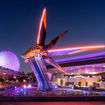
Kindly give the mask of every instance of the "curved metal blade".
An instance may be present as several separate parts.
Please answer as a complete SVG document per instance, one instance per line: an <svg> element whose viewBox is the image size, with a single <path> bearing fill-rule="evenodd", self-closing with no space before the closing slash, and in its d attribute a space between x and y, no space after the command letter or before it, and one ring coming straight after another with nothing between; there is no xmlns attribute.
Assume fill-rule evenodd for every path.
<svg viewBox="0 0 105 105"><path fill-rule="evenodd" d="M68 74L60 65L55 62L53 58L49 57L45 59L44 59L47 63L53 66L59 70L65 73L66 74Z"/></svg>
<svg viewBox="0 0 105 105"><path fill-rule="evenodd" d="M48 43L45 47L46 50L51 49L53 46L54 48L54 46L66 33L70 30L67 30L61 34Z"/></svg>
<svg viewBox="0 0 105 105"><path fill-rule="evenodd" d="M41 18L39 28L38 34L37 38L36 45L39 45L44 46L46 35L46 8L44 8Z"/></svg>

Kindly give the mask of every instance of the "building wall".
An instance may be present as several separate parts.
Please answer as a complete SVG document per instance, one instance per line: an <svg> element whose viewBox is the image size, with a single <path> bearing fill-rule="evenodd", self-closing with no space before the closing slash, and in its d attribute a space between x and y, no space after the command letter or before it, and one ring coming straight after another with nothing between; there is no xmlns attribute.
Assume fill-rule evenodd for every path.
<svg viewBox="0 0 105 105"><path fill-rule="evenodd" d="M70 87L76 85L74 86L82 87L86 87L87 86L88 87L93 86L94 83L98 83L101 77L100 76L88 77L82 77L84 76L79 77L75 76L77 77L73 77L69 78L69 82L67 77L63 78L57 78L55 82L54 83L60 86L66 87L64 86ZM67 81L69 84L70 85L67 85Z"/></svg>

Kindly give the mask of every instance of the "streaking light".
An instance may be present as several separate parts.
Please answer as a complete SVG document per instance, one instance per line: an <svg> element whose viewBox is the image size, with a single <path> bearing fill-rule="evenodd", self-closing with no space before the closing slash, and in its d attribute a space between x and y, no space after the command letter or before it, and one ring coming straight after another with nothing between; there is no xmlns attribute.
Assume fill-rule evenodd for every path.
<svg viewBox="0 0 105 105"><path fill-rule="evenodd" d="M37 39L37 43L38 45L40 40L40 36L42 25L43 21L44 23L45 29L46 27L46 22L45 21L47 20L44 20L44 16L46 19L46 8L44 8L40 22L38 35Z"/></svg>
<svg viewBox="0 0 105 105"><path fill-rule="evenodd" d="M74 50L75 49L81 50L84 49L94 49L105 48L105 45L99 45L95 46L91 46L81 47L69 48L57 49L52 50L48 50L48 52L59 51Z"/></svg>
<svg viewBox="0 0 105 105"><path fill-rule="evenodd" d="M68 74L68 72L67 72L58 64L57 64L60 70L61 70L66 74Z"/></svg>

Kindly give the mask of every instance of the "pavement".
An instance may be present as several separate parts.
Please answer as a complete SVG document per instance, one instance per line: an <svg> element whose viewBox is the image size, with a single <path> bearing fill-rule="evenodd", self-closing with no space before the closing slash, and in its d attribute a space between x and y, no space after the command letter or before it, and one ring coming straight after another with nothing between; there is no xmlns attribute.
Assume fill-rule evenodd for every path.
<svg viewBox="0 0 105 105"><path fill-rule="evenodd" d="M105 105L105 102L0 102L0 105Z"/></svg>

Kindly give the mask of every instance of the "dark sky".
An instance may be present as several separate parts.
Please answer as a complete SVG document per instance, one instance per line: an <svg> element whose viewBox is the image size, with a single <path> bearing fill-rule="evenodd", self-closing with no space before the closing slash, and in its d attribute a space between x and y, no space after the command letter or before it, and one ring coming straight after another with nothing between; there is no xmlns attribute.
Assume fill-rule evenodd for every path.
<svg viewBox="0 0 105 105"><path fill-rule="evenodd" d="M38 28L41 15L43 8L46 7L47 9L47 37L46 42L50 41L50 40L58 35L67 29L70 29L70 32L65 35L61 40L55 47L58 48L74 46L92 45L101 44L105 44L105 0L0 0L0 51L5 50L9 50L13 52L17 55L19 59L21 64L21 68L19 69L22 71L26 71L26 72L31 70L29 64L25 64L23 63L23 59L20 57L27 49L35 44L36 37L38 32Z"/></svg>

